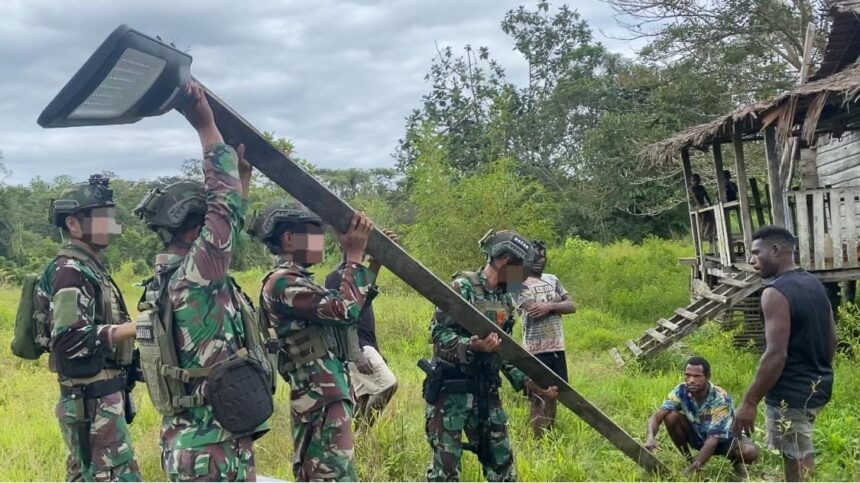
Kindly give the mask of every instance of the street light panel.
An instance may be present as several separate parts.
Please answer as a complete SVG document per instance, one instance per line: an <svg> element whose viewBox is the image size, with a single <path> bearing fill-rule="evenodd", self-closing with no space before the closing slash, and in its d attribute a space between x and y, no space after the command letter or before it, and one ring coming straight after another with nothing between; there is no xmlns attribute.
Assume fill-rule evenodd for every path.
<svg viewBox="0 0 860 483"><path fill-rule="evenodd" d="M191 56L122 24L110 35L48 105L39 117L38 122L43 128L134 123L144 117L160 115L181 103L185 98L184 87L191 77L190 72Z"/></svg>

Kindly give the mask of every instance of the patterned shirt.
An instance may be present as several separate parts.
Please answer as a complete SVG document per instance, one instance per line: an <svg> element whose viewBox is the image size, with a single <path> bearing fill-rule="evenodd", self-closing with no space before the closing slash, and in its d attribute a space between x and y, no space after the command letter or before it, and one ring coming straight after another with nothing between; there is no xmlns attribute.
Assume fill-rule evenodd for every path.
<svg viewBox="0 0 860 483"><path fill-rule="evenodd" d="M430 327L435 356L456 364L468 364L474 360L475 355L472 351L468 350L471 334L449 315L437 307ZM478 279L482 285L485 299L489 301L505 303L510 309L507 321L503 321L500 326L513 321L513 302L509 293L498 287L493 290L487 289L487 281L482 269L477 272ZM524 373L508 362L503 360L498 354L491 354L494 358L494 366L502 371L516 390L521 390L527 378ZM470 304L475 305L478 301L473 282L466 276L458 276L451 283L451 288Z"/></svg>
<svg viewBox="0 0 860 483"><path fill-rule="evenodd" d="M685 383L681 383L670 392L660 409L671 411L679 411L683 413L699 436L704 440L712 436L722 439L730 439L734 437L731 428L735 414L731 397L725 390L709 382L710 387L706 399L699 404L688 390Z"/></svg>
<svg viewBox="0 0 860 483"><path fill-rule="evenodd" d="M312 274L299 265L288 260L280 259L274 270L266 277L261 294L261 308L280 339L290 338L300 331L310 326L327 327L351 327L358 323L362 309L376 294L374 283L375 275L364 266L354 263L347 264L344 268L339 290L328 290L314 281ZM294 421L309 422L313 414L332 402L351 399L349 375L344 362L335 356L330 350L325 356L308 362L284 375L291 387L291 414Z"/></svg>
<svg viewBox="0 0 860 483"><path fill-rule="evenodd" d="M517 305L521 310L521 317L523 321L523 345L526 350L533 354L561 351L564 351L564 338L562 316L556 313L551 313L541 318L531 318L523 307L526 302L531 301L538 303L544 303L559 300L568 293L555 275L545 273L539 278L531 276L524 281L522 290L517 301Z"/></svg>
<svg viewBox="0 0 860 483"><path fill-rule="evenodd" d="M194 368L209 367L226 360L238 351L244 335L240 309L233 301L233 287L227 275L235 240L243 223L246 202L242 199L237 156L233 148L225 144L215 144L205 155L203 166L207 196L207 213L200 234L184 257L166 252L156 256L156 274L174 270L168 285L168 292L174 311L174 333L180 368ZM162 425L162 445L167 450L194 448L237 438L215 420L211 405L191 408L177 416L165 416ZM186 385L190 395L205 395L206 379L194 379ZM265 422L257 431L265 430Z"/></svg>

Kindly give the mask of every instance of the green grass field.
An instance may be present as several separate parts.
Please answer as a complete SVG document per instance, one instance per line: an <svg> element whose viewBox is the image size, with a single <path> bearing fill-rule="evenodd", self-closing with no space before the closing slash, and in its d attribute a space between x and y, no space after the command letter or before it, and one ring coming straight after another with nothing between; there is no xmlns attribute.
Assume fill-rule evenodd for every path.
<svg viewBox="0 0 860 483"><path fill-rule="evenodd" d="M685 303L688 272L674 262L689 249L673 242L647 241L643 247L620 243L606 248L582 242L551 253L550 271L559 274L579 304L579 312L565 319L570 384L635 437L644 440L645 421L679 380L681 363L693 353L708 357L713 367L713 382L727 389L737 401L752 377L758 355L736 350L730 345L731 335L711 323L646 367L617 369L606 350L638 335L658 317ZM433 307L386 274L379 283L384 292L375 303L381 346L399 380L400 389L378 425L357 437L356 452L361 480L422 480L430 452L423 433L423 402L420 396L422 375L415 363L430 353L428 326ZM0 480L62 480L65 451L53 413L58 394L55 376L46 369L46 358L35 363L15 358L8 349L18 294L14 286L0 290ZM526 398L504 385L503 403L508 412L518 475L520 480L647 480L651 477L563 406L555 431L542 441L535 441L527 427L528 405ZM841 355L837 362L835 395L815 426L819 480L860 480L860 363ZM256 444L258 474L292 480L287 385L281 384L276 398L277 410L271 421L272 430ZM140 412L132 428L134 447L146 480L163 480L159 459L159 416L153 409L143 386L134 391ZM759 463L750 468L753 479L782 480L781 458L765 450ZM664 477L670 480L682 479L683 462L663 430L657 455L675 472ZM713 460L699 478L718 481L732 479L731 465L719 458ZM123 270L117 277L130 305L137 301L140 291L131 284L139 278ZM463 480L482 480L476 457L469 453L463 459ZM239 273L239 280L249 293L257 294L261 271ZM760 445L764 434L758 430L754 438ZM759 424L763 428L763 410L760 406Z"/></svg>

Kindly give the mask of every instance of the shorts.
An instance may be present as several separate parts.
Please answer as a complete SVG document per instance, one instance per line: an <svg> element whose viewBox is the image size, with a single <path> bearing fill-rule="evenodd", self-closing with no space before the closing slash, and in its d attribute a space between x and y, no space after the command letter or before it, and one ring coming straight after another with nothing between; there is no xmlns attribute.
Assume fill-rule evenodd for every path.
<svg viewBox="0 0 860 483"><path fill-rule="evenodd" d="M556 351L554 352L549 352L534 354L534 356L566 382L569 382L568 377L568 372L566 362L565 351Z"/></svg>
<svg viewBox="0 0 860 483"><path fill-rule="evenodd" d="M365 356L371 364L372 370L372 374L363 374L359 371L354 363L349 363L350 374L356 397L379 394L395 385L396 379L393 373L377 350L373 346L366 345L362 349Z"/></svg>
<svg viewBox="0 0 860 483"><path fill-rule="evenodd" d="M786 459L801 460L814 454L812 437L814 421L822 408L783 408L776 406L766 405L765 418L766 416L767 443L769 448L779 450Z"/></svg>
<svg viewBox="0 0 860 483"><path fill-rule="evenodd" d="M731 450L734 439L720 439L714 452L714 455L727 456ZM694 430L691 430L692 435L689 440L690 446L697 450L701 450L704 445L704 440L700 434ZM744 436L744 439L749 439Z"/></svg>

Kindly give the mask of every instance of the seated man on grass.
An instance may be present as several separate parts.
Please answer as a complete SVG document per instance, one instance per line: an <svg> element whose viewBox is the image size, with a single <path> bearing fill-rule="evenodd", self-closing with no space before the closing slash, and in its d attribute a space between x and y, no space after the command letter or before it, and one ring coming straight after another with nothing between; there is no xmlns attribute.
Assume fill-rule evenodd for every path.
<svg viewBox="0 0 860 483"><path fill-rule="evenodd" d="M710 382L711 371L708 361L701 357L691 357L686 363L684 372L685 382L680 384L671 391L662 405L649 420L647 440L645 446L649 451L656 450L657 446L656 437L661 423L665 422L669 434L674 444L691 464L684 472L689 475L702 469L713 455L721 455L733 462L735 471L739 476L746 476L745 465L754 461L758 455L758 449L746 435L734 435L731 430L734 417L734 410L731 398L726 391ZM694 460L691 454L690 447L700 451Z"/></svg>

